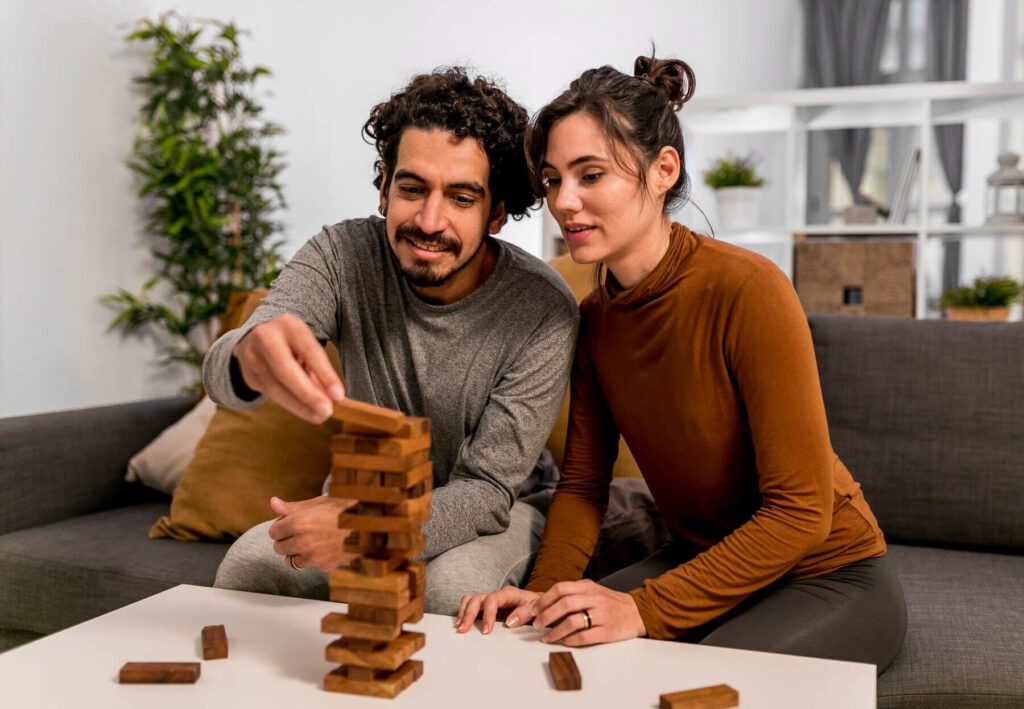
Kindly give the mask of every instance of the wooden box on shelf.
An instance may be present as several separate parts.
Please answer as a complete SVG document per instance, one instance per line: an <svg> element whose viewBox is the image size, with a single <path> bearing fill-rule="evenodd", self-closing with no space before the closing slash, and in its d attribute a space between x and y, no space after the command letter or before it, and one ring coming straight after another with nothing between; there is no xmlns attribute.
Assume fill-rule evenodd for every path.
<svg viewBox="0 0 1024 709"><path fill-rule="evenodd" d="M825 243L810 241L797 241L794 253L794 284L805 311L809 313L844 313L851 314L914 317L914 245L908 242L876 241Z"/></svg>

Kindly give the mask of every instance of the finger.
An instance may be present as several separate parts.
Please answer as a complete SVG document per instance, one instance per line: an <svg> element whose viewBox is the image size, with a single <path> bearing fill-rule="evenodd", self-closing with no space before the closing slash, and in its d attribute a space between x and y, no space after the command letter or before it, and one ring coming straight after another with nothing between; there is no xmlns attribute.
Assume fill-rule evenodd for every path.
<svg viewBox="0 0 1024 709"><path fill-rule="evenodd" d="M572 633L564 637L560 643L561 645L571 647L582 647L602 643L609 642L609 638L605 627L598 628L593 626L591 629L587 629Z"/></svg>
<svg viewBox="0 0 1024 709"><path fill-rule="evenodd" d="M294 518L291 516L285 516L272 523L268 530L268 534L270 538L276 541L280 541L290 537L294 536L296 532Z"/></svg>
<svg viewBox="0 0 1024 709"><path fill-rule="evenodd" d="M520 605L513 610L509 615L506 621L506 626L511 628L526 624L533 620L536 614L535 609L535 601L532 600Z"/></svg>
<svg viewBox="0 0 1024 709"><path fill-rule="evenodd" d="M484 595L472 595L469 600L459 626L459 633L467 633L473 626L478 616L484 599Z"/></svg>
<svg viewBox="0 0 1024 709"><path fill-rule="evenodd" d="M499 608L505 607L506 603L502 597L503 593L500 591L497 593L488 594L485 598L482 604L482 630L483 634L490 634L496 620ZM507 598L508 594L504 594Z"/></svg>
<svg viewBox="0 0 1024 709"><path fill-rule="evenodd" d="M296 339L292 343L293 351L296 357L302 364L313 381L327 397L333 400L338 400L344 398L344 388L338 375L326 354L325 350L313 336L304 322L300 322L289 328L294 330Z"/></svg>
<svg viewBox="0 0 1024 709"><path fill-rule="evenodd" d="M296 512L323 504L327 498L326 496L320 496L304 500L290 501L286 501L275 496L271 498L271 507L274 512L280 516L284 516L292 514ZM351 502L339 500L339 502L344 503ZM348 503L343 506L348 506Z"/></svg>
<svg viewBox="0 0 1024 709"><path fill-rule="evenodd" d="M265 383L268 397L274 387L284 391L278 394L286 394L298 402L300 406L312 411L319 416L318 422L325 420L333 410L333 404L325 392L315 385L297 358L295 352L296 346L303 348L303 343L312 342L315 347L320 347L306 325L302 324L302 330L295 328L291 329L286 337L277 332L260 338L257 354L262 358L269 380ZM321 351L321 355L326 359L326 355ZM255 330L250 335L258 334Z"/></svg>
<svg viewBox="0 0 1024 709"><path fill-rule="evenodd" d="M537 612L541 613L548 607L563 597L588 591L592 582L588 580L575 581L558 582L540 596L537 602Z"/></svg>
<svg viewBox="0 0 1024 709"><path fill-rule="evenodd" d="M466 606L468 605L471 595L467 594L462 596L458 613L457 612L455 623L456 628L461 625L462 619L465 613Z"/></svg>
<svg viewBox="0 0 1024 709"><path fill-rule="evenodd" d="M301 419L314 424L321 424L329 414L331 405L326 399L322 399L324 408L319 410L306 404L297 397L285 386L280 383L268 370L267 375L260 379L260 391L270 399L289 412Z"/></svg>
<svg viewBox="0 0 1024 709"><path fill-rule="evenodd" d="M563 617L594 605L590 601L590 597L583 594L576 594L562 597L538 613L533 623L534 627L541 628L549 627L560 621Z"/></svg>
<svg viewBox="0 0 1024 709"><path fill-rule="evenodd" d="M586 622L581 612L575 612L568 615L560 622L552 628L542 637L542 641L546 643L558 643L568 636L572 634L586 629Z"/></svg>
<svg viewBox="0 0 1024 709"><path fill-rule="evenodd" d="M309 560L306 555L297 553L283 555L282 560L285 566L291 571L301 570L309 566ZM298 568L293 568L292 563L294 561L294 566Z"/></svg>
<svg viewBox="0 0 1024 709"><path fill-rule="evenodd" d="M299 541L294 537L290 537L274 542L273 547L274 552L280 555L285 556L292 554L301 554L304 550L299 548Z"/></svg>

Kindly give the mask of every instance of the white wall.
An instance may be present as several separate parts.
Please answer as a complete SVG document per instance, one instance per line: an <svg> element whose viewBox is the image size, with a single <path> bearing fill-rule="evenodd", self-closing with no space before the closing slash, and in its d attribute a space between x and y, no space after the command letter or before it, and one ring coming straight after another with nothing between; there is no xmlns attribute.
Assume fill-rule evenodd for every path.
<svg viewBox="0 0 1024 709"><path fill-rule="evenodd" d="M376 2L183 0L177 3L115 0L4 0L0 7L0 415L13 415L133 400L176 393L182 375L156 368L156 343L105 332L111 314L96 298L121 286L135 291L151 274L132 177L123 164L134 134L139 103L129 80L144 71L144 52L121 41L131 21L175 7L184 14L235 20L253 33L246 46L247 59L273 68L267 114L290 131L280 143L290 164L283 176L290 208L285 216L289 255L323 224L374 212L377 203L370 182L373 154L359 134L370 107L403 85L412 74L456 62L505 79L509 92L533 112L585 68L608 62L624 70L655 41L659 54L683 57L694 66L700 94L793 88L799 84L799 0L692 0L555 2L540 0L497 3L453 0ZM536 253L540 253L540 218L534 218L504 236Z"/></svg>

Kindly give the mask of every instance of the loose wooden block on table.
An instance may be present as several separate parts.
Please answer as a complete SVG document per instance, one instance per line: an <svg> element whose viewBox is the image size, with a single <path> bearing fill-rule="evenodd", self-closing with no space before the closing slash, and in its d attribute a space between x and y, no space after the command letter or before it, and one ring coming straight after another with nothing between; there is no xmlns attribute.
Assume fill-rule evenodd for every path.
<svg viewBox="0 0 1024 709"><path fill-rule="evenodd" d="M204 660L223 659L228 658L228 644L225 629L223 625L205 626L201 632Z"/></svg>
<svg viewBox="0 0 1024 709"><path fill-rule="evenodd" d="M119 671L119 683L124 684L188 684L195 683L200 675L200 662L127 662Z"/></svg>
<svg viewBox="0 0 1024 709"><path fill-rule="evenodd" d="M739 706L739 696L737 691L727 684L721 684L701 688L660 695L659 709L727 709Z"/></svg>
<svg viewBox="0 0 1024 709"><path fill-rule="evenodd" d="M350 423L379 433L394 434L400 431L408 418L401 412L346 398L335 402L332 417L345 423Z"/></svg>
<svg viewBox="0 0 1024 709"><path fill-rule="evenodd" d="M398 669L385 675L376 677L373 681L361 681L351 679L345 676L345 669L337 668L324 677L324 690L378 697L393 698L421 676L423 671L423 662L416 660L408 660Z"/></svg>
<svg viewBox="0 0 1024 709"><path fill-rule="evenodd" d="M581 675L571 652L550 652L549 657L549 667L556 689L563 691L568 690L580 690L582 686Z"/></svg>

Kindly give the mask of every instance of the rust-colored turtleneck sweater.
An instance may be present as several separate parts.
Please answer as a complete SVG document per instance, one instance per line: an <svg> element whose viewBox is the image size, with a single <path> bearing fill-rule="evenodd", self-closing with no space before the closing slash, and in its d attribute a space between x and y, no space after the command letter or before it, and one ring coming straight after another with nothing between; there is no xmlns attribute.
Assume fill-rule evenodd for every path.
<svg viewBox="0 0 1024 709"><path fill-rule="evenodd" d="M581 304L581 322L572 379L570 421L564 465L529 589L542 592L558 581L580 578L596 543L608 501L608 489L621 431L673 535L694 554L691 560L631 591L650 638L673 638L724 613L755 592L781 578L798 579L823 575L853 562L886 553L884 539L858 485L831 447L811 337L805 315L788 279L773 264L755 254L694 233L674 223L668 250L654 271L634 287L606 295L595 289Z"/></svg>

